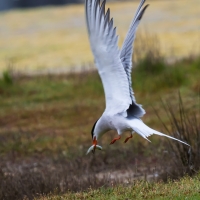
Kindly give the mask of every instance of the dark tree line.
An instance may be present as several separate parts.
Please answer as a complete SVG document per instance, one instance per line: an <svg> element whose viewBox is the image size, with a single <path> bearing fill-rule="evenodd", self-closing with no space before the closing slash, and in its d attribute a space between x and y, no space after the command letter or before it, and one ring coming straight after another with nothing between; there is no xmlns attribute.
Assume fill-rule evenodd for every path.
<svg viewBox="0 0 200 200"><path fill-rule="evenodd" d="M16 8L26 8L42 6L49 5L61 5L75 3L81 3L85 0L0 0L0 10L6 10Z"/></svg>

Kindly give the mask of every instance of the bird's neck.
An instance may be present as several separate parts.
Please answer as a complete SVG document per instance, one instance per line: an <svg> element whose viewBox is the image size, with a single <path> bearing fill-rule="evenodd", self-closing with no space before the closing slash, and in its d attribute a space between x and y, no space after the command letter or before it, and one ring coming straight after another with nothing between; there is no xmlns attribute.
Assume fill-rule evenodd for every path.
<svg viewBox="0 0 200 200"><path fill-rule="evenodd" d="M104 116L103 116L101 117L100 117L96 124L94 131L94 137L95 135L97 139L98 138L100 137L105 133L110 130L110 126L109 128L108 123Z"/></svg>

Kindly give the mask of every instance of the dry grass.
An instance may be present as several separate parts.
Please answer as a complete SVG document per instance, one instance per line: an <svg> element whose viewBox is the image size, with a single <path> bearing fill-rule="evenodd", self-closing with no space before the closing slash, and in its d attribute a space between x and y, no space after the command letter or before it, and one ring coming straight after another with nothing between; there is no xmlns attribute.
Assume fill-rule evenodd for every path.
<svg viewBox="0 0 200 200"><path fill-rule="evenodd" d="M51 7L23 10L17 10L0 13L1 20L0 25L1 29L0 34L0 64L1 71L5 69L8 60L13 61L16 69L29 71L34 69L58 68L75 66L93 61L92 54L89 45L85 23L84 10L84 5L74 5L76 6L55 7ZM184 57L191 53L195 54L199 52L200 30L199 32L200 17L199 15L200 11L199 0L193 0L191 3L186 0L178 1L153 1L149 0L148 3L151 4L142 21L139 32L147 32L152 35L156 34L160 40L162 53L168 58ZM115 20L115 24L118 28L118 33L120 36L120 44L122 43L137 6L139 2L126 2L120 3L121 2L109 3L106 5L111 8L111 13Z"/></svg>
<svg viewBox="0 0 200 200"><path fill-rule="evenodd" d="M182 177L185 173L191 176L199 171L200 163L200 125L199 121L200 117L200 105L199 96L194 100L187 100L182 98L180 92L176 99L178 99L176 103L170 101L169 99L162 103L165 110L166 115L170 118L170 128L163 123L166 132L176 138L186 142L191 146L189 147L180 143L175 144L170 140L167 146L167 153L170 158L171 168L169 171L171 177L175 178Z"/></svg>
<svg viewBox="0 0 200 200"><path fill-rule="evenodd" d="M21 199L25 197L29 199L33 199L33 197L51 193L56 194L62 194L68 191L76 192L85 191L89 188L110 187L120 183L129 182L138 179L153 179L160 171L164 169L157 165L157 161L158 157L153 155L149 155L150 157L146 159L145 153L141 148L145 149L142 143L133 146L126 150L115 147L110 152L103 152L87 156L82 152L80 148L76 149L71 147L70 151L68 153L63 147L55 152L53 146L47 150L43 144L42 151L33 148L32 157L29 152L33 146L31 140L36 139L29 136L29 143L25 143L24 140L27 139L25 135L21 134L14 137L16 145L9 154L1 160L0 183L0 198L5 200L14 199ZM23 148L23 154L18 152L17 146ZM45 138L44 136L39 138L41 138L40 145ZM156 149L148 149L157 153ZM51 144L57 143L57 140L51 142ZM70 147L70 144L66 144L66 147ZM87 147L83 145L83 150ZM19 142L20 138L23 142ZM81 154L78 157L77 154Z"/></svg>

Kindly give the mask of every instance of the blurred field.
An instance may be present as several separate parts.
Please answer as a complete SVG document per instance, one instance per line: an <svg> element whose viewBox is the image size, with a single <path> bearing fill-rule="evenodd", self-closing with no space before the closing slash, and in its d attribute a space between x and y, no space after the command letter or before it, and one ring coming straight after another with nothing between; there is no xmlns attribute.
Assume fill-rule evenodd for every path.
<svg viewBox="0 0 200 200"><path fill-rule="evenodd" d="M2 71L8 66L8 62L13 62L13 67L18 70L22 70L28 72L33 70L56 69L67 69L74 66L79 66L84 63L93 62L93 58L91 52L87 35L84 13L84 5L74 5L76 6L55 7L51 7L23 10L17 10L0 13L0 70ZM178 58L188 56L188 54L198 54L200 50L200 1L196 0L188 1L189 0L173 1L159 1L147 0L150 6L144 16L138 32L145 32L149 34L156 34L161 44L161 53L167 58ZM122 43L139 1L129 2L122 2L108 3L107 6L111 8L111 16L114 17L114 23L117 27L117 31L120 36L120 44Z"/></svg>
<svg viewBox="0 0 200 200"><path fill-rule="evenodd" d="M88 132L95 121L99 118L103 111L105 106L104 98L104 94L101 81L96 71L84 72L79 74L59 75L61 76L49 75L32 78L28 77L18 76L10 80L6 72L0 82L0 116L1 126L0 133L11 132L15 132L19 129L26 132L31 132L44 133L52 137L56 134L55 140L64 141L64 139L59 140L58 136L60 133L62 138L69 137L70 146L74 146L81 141L81 144L91 143L91 136ZM177 93L177 89L183 91L184 95L194 96L198 95L200 84L199 80L200 60L198 58L194 60L184 60L171 66L165 65L161 63L154 63L150 64L150 59L147 66L142 62L133 72L133 87L137 97L137 101L141 103L150 114L144 116L144 120L151 125L156 125L159 120L151 116L152 110L151 105L156 106L160 101L160 97L167 98L169 96ZM5 147L1 146L3 152L10 146L5 144ZM165 115L161 118L165 121ZM61 146L55 143L60 148Z"/></svg>
<svg viewBox="0 0 200 200"><path fill-rule="evenodd" d="M156 136L150 137L151 143L136 135L126 144L122 143L126 133L122 137L114 146L108 144L117 134L113 131L109 132L98 143L103 146L103 150L86 156L87 149L91 144L91 136L90 131L94 122L99 118L105 108L103 88L100 79L96 70L85 70L88 66L94 69L92 53L91 53L85 25L83 4L74 6L38 8L27 10L18 10L0 13L0 71L3 72L0 80L0 199L8 200L15 199L65 199L111 199L111 194L114 199L120 199L138 197L138 199L150 198L155 199L175 199L175 196L193 198L199 197L199 174L194 178L185 178L178 182L168 182L168 184L152 183L147 181L167 181L169 177L176 178L185 173L189 165L192 175L199 170L199 149L198 136L196 143L192 143L192 156L198 161L191 166L187 162L185 167L179 160L179 154L189 154L188 148L178 145L176 141L169 143L169 139ZM195 138L195 130L199 133L199 126L200 110L199 103L200 81L199 77L200 71L199 43L200 37L200 11L199 0L185 1L149 1L150 5L139 29L141 35L135 44L136 48L134 58L137 62L132 75L133 87L138 103L142 104L147 113L143 118L146 124L167 134L177 134L170 123L169 116L165 111L161 99L166 103L171 105L171 109L178 115L178 90L183 97L183 103L187 116L191 116L191 121L187 121L190 138ZM134 2L108 3L117 26L121 45L138 3ZM12 69L32 74L36 71L43 72L47 69L54 72L69 69L70 73L57 75L51 74L32 76L14 73ZM69 67L79 67L83 70L79 73L72 73ZM158 112L168 131L164 128L154 111ZM169 64L162 57L169 59L175 59L176 62ZM179 151L174 151L175 147L181 147ZM145 181L134 181L137 179L144 179ZM179 139L183 136L178 131Z"/></svg>
<svg viewBox="0 0 200 200"><path fill-rule="evenodd" d="M112 131L106 134L98 143L105 149L94 154L84 155L91 144L91 136L90 131L93 124L104 111L104 96L101 81L96 71L78 73L58 76L50 75L33 77L12 75L5 71L0 81L0 155L1 159L0 166L0 199L29 199L50 193L59 195L71 191L67 194L66 199L78 199L77 195L84 196L90 195L91 192L74 194L85 190L106 187L105 191L118 189L118 183L125 183L131 187L135 184L131 182L136 179L155 180L159 179L166 180L167 176L174 177L171 172L173 157L166 145L169 139L156 136L150 137L151 143L136 135L126 144L122 143L128 133L123 135L122 139L112 146L108 144L117 134ZM159 112L162 120L171 131L168 115L164 112L160 98L172 104L173 111L177 109L177 93L179 89L184 97L183 101L188 113L198 113L199 106L198 101L200 84L199 80L200 66L200 58L188 58L169 66L158 59L141 60L133 72L133 83L137 101L143 105L147 113L143 119L147 125L166 133L152 106ZM183 172L183 169L176 166L177 170ZM124 189L119 186L119 190L123 193ZM177 146L176 140L171 143ZM148 188L152 185L146 182ZM165 187L165 185L158 185L158 187ZM99 190L90 190L98 193ZM143 187L139 183L138 188ZM49 199L55 199L50 195ZM192 138L194 133L190 132ZM190 196L192 194L186 190Z"/></svg>

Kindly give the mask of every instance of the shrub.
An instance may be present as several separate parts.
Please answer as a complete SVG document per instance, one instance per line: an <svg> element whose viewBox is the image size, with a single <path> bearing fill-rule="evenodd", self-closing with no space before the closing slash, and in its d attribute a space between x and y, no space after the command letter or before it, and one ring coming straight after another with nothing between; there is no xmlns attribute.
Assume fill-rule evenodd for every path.
<svg viewBox="0 0 200 200"><path fill-rule="evenodd" d="M12 85L13 83L13 81L10 71L7 70L3 72L2 81L4 84L8 85Z"/></svg>
<svg viewBox="0 0 200 200"><path fill-rule="evenodd" d="M154 35L148 35L145 33L141 34L140 33L140 37L136 39L135 44L134 52L133 57L134 55L133 60L136 64L136 70L140 72L141 73L153 75L160 74L165 69L166 65L164 59L164 58L162 55L160 45L158 38Z"/></svg>
<svg viewBox="0 0 200 200"><path fill-rule="evenodd" d="M181 95L179 94L178 107L176 104L175 106L169 101L166 103L163 102L163 106L167 115L170 120L170 129L163 123L164 127L165 127L166 131L174 137L187 143L192 146L189 147L181 143L176 143L170 139L167 144L167 150L169 155L171 159L171 167L169 171L168 176L175 178L183 176L185 174L192 175L196 173L200 168L200 125L199 121L200 113L200 105L196 106L196 104L192 110L191 102L187 103L183 103Z"/></svg>

